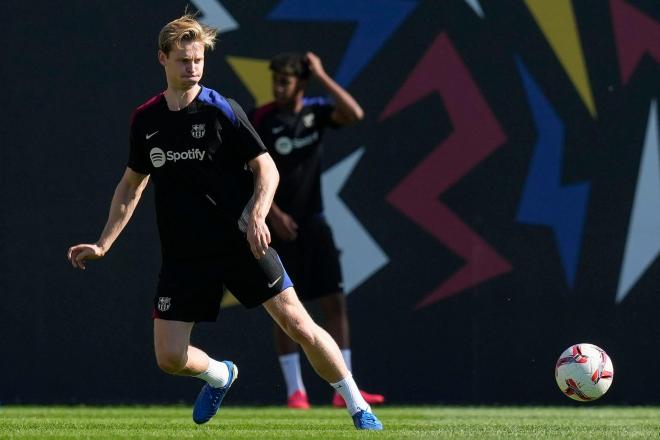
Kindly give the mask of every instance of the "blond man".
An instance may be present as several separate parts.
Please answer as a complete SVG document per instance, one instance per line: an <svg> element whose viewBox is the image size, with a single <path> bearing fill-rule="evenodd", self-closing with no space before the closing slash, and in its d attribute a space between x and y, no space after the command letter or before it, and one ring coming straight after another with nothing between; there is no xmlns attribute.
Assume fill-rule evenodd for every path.
<svg viewBox="0 0 660 440"><path fill-rule="evenodd" d="M158 59L165 72L167 89L138 107L132 117L130 131L130 152L127 166L113 196L106 225L96 243L72 245L67 256L74 268L85 269L86 261L101 258L107 253L129 220L149 179L154 183L156 212L162 253L162 263L153 309L155 353L158 366L168 374L198 377L206 382L193 405L193 420L199 424L208 422L217 412L225 395L238 376L238 367L231 361L217 361L190 343L190 335L195 322L216 321L224 284L248 309L261 304L285 333L300 345L317 373L342 395L357 429L379 430L383 427L360 394L335 341L312 320L298 299L292 283L275 250L269 246L272 237L265 221L279 180L277 168L240 106L235 101L199 84L203 74L205 51L214 48L217 30L201 24L191 15L185 15L164 26L159 35Z"/></svg>

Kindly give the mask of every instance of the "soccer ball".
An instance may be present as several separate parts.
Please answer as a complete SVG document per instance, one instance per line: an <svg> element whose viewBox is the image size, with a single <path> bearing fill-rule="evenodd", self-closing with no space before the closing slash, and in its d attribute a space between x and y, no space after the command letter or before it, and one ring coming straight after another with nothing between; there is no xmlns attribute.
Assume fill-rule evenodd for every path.
<svg viewBox="0 0 660 440"><path fill-rule="evenodd" d="M591 401L599 398L605 394L612 384L614 371L612 361L604 350L595 345L587 343L582 343L571 346L560 355L555 368L555 379L561 391L570 398L581 402Z"/></svg>

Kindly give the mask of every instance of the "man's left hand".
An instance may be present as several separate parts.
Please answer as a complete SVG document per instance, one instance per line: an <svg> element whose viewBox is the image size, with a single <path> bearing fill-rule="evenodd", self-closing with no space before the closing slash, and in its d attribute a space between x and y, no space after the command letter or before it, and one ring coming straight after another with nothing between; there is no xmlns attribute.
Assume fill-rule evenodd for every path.
<svg viewBox="0 0 660 440"><path fill-rule="evenodd" d="M318 78L319 76L326 75L325 71L320 58L316 54L312 52L308 52L305 54L305 58L309 66L310 71L313 76Z"/></svg>
<svg viewBox="0 0 660 440"><path fill-rule="evenodd" d="M259 259L265 255L271 241L271 237L269 229L264 219L257 219L250 217L247 228L247 240L250 246L250 248L255 258Z"/></svg>

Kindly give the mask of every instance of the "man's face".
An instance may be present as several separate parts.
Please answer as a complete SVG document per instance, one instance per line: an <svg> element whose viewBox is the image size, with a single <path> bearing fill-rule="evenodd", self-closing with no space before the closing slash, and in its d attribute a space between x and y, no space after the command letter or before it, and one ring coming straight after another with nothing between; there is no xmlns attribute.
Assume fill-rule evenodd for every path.
<svg viewBox="0 0 660 440"><path fill-rule="evenodd" d="M273 96L276 103L280 105L288 105L294 102L297 96L298 92L302 90L304 86L304 82L294 75L274 72L272 76L272 80Z"/></svg>
<svg viewBox="0 0 660 440"><path fill-rule="evenodd" d="M164 66L168 84L172 88L180 90L186 90L196 85L202 78L204 66L204 44L200 42L183 41L180 47L173 47L167 55L160 50L158 55L160 63Z"/></svg>

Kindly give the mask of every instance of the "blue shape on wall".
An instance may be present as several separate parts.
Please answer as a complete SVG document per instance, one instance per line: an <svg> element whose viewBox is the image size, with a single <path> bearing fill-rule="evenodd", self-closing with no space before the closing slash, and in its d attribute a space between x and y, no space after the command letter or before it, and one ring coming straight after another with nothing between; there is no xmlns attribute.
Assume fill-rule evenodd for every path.
<svg viewBox="0 0 660 440"><path fill-rule="evenodd" d="M352 81L369 62L390 36L401 24L417 5L417 0L282 0L271 12L267 18L275 20L308 21L357 21L357 27L349 44L334 79L343 86L348 86Z"/></svg>
<svg viewBox="0 0 660 440"><path fill-rule="evenodd" d="M517 220L522 223L550 226L553 230L568 283L571 289L574 285L582 239L586 209L590 187L589 183L561 185L561 169L565 132L564 125L539 87L529 73L520 59L516 56L516 61L533 115L538 136L519 207Z"/></svg>

